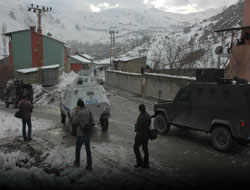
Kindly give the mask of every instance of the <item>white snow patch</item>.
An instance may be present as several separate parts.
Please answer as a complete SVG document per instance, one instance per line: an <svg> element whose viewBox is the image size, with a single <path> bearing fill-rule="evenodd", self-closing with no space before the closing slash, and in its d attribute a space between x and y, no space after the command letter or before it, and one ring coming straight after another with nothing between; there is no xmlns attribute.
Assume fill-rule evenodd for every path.
<svg viewBox="0 0 250 190"><path fill-rule="evenodd" d="M20 119L15 118L14 115L11 114L6 112L0 111L0 139L2 138L9 137L13 137L20 136L22 133L22 120ZM35 117L32 117L32 131L36 132L37 131L53 128L54 126L53 122L49 121L50 120L39 119Z"/></svg>

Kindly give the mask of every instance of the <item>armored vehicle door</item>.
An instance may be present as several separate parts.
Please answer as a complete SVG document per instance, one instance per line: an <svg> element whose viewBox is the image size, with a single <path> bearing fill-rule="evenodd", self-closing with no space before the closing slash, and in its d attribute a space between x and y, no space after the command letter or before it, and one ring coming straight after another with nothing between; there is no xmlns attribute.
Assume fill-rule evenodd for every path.
<svg viewBox="0 0 250 190"><path fill-rule="evenodd" d="M102 92L100 87L98 86L95 88L86 90L86 94L85 101L86 105L93 113L94 117L94 121L99 121L101 117L105 110L109 110L109 101L105 99L107 97L102 95L103 92Z"/></svg>
<svg viewBox="0 0 250 190"><path fill-rule="evenodd" d="M76 104L72 105L72 92L68 89L67 88L64 94L64 96L62 100L62 104L65 110L66 108L67 112L70 112L75 105L76 107Z"/></svg>
<svg viewBox="0 0 250 190"><path fill-rule="evenodd" d="M192 90L190 89L181 89L178 93L174 100L174 119L173 123L177 125L184 126L189 126L190 118L189 118L191 114L191 100Z"/></svg>

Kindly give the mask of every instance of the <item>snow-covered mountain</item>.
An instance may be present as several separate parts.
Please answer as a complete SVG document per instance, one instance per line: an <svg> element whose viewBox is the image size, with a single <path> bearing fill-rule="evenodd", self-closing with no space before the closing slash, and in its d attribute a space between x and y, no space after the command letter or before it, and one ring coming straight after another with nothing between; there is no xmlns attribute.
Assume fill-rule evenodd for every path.
<svg viewBox="0 0 250 190"><path fill-rule="evenodd" d="M173 46L172 51L179 51L181 46L182 52L178 59L171 62L179 62L183 65L187 62L192 62L192 66L205 67L214 66L217 58L214 53L215 47L219 44L221 39L212 31L222 28L227 28L241 25L242 20L244 0L236 4L226 8L211 9L202 13L180 14L165 12L155 8L147 9L123 9L119 8L111 9L97 13L88 12L58 11L57 7L53 7L52 11L43 15L42 20L42 29L44 34L51 33L54 38L61 40L65 42L72 41L91 44L92 43L103 43L109 44L110 38L109 31L114 30L118 32L116 35L116 41L120 46L119 53L115 57L127 59L132 57L147 56L149 66L159 68L169 68L168 60L171 60L170 54L175 52L169 52L169 47ZM37 18L35 13L26 11L30 5L22 0L0 0L0 28L5 23L7 27L7 32L26 29L37 24ZM3 55L3 43L0 39L0 55ZM103 48L108 56L107 46ZM179 67L177 64L172 66Z"/></svg>
<svg viewBox="0 0 250 190"><path fill-rule="evenodd" d="M100 42L109 43L109 31L112 30L118 31L117 37L116 41L125 42L130 39L139 38L146 35L151 37L155 34L160 33L181 31L185 27L201 21L207 14L207 17L214 15L222 9L210 10L203 14L198 13L185 15L165 12L154 8L142 10L143 9L125 9L117 8L104 11L98 13L84 12L72 12L74 11L62 12L58 11L57 7L53 7L52 11L43 15L42 20L42 28L44 34L51 33L53 37L66 42L70 40L75 40L83 43L86 42ZM29 4L22 0L0 0L0 28L5 23L7 27L7 32L25 29L32 25L36 25L37 21L36 13L28 12ZM1 39L0 46L0 54L2 54L3 46Z"/></svg>
<svg viewBox="0 0 250 190"><path fill-rule="evenodd" d="M236 4L224 9L221 13L215 15L209 18L185 27L182 31L177 31L173 32L169 31L164 33L158 33L154 35L149 42L137 47L134 49L122 55L119 55L119 59L128 59L132 57L147 56L147 64L154 68L171 68L171 61L173 67L177 68L182 67L182 68L193 67L217 67L218 62L218 58L214 51L217 46L221 45L222 39L221 34L216 33L213 31L220 29L232 28L241 26L243 15L244 4L244 0L241 0ZM224 46L230 41L231 37L231 33L224 33ZM226 66L228 62L228 58L221 58L222 66ZM239 31L238 36L239 38L240 32Z"/></svg>

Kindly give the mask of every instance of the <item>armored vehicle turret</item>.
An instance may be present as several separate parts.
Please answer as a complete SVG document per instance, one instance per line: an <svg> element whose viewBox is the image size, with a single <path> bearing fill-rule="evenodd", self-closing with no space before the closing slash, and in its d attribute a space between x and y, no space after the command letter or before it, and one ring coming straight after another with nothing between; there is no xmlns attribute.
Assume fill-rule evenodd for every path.
<svg viewBox="0 0 250 190"><path fill-rule="evenodd" d="M72 120L72 115L76 106L78 99L82 99L84 102L87 108L93 113L94 123L100 123L103 131L107 131L109 123L108 120L110 116L110 103L107 97L106 92L102 85L97 84L97 82L91 76L87 74L82 74L84 75L77 76L74 81L72 85L67 85L62 99L60 104L61 114L61 119L62 123L65 123L65 120L67 116L69 118L70 132L73 135L77 134L76 133L76 126L72 125L71 118Z"/></svg>

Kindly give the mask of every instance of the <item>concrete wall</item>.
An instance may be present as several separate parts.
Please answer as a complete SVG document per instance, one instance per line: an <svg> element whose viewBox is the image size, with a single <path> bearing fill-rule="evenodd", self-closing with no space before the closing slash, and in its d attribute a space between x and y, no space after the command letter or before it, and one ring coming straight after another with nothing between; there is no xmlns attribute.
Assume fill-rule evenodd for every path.
<svg viewBox="0 0 250 190"><path fill-rule="evenodd" d="M159 98L159 91L161 91L161 99L170 99L174 98L176 94L179 90L180 88L185 86L194 81L194 79L188 78L187 77L179 78L170 76L166 76L154 74L144 74L144 75L132 73L127 73L115 71L106 71L105 74L105 83L113 87L119 88L131 92L135 93L144 97Z"/></svg>
<svg viewBox="0 0 250 190"><path fill-rule="evenodd" d="M129 73L124 73L116 71L106 71L105 74L105 83L113 87L119 88L124 90L138 94L141 94L141 74Z"/></svg>
<svg viewBox="0 0 250 190"><path fill-rule="evenodd" d="M146 80L145 91L145 95L143 94L146 98L147 97L159 98L159 94L161 94L161 99L173 99L178 91L179 91L179 89L189 84L189 83L195 81L191 79L179 78L167 76L160 76L155 75L145 74L144 76Z"/></svg>

